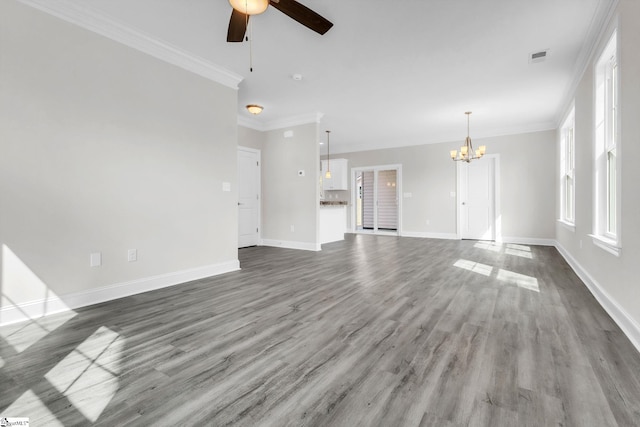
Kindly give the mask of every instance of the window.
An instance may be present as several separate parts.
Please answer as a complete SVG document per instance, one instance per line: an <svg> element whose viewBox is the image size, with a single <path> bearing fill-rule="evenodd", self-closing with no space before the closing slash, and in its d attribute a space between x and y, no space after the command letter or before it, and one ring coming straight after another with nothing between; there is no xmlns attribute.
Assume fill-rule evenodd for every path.
<svg viewBox="0 0 640 427"><path fill-rule="evenodd" d="M615 31L596 65L595 76L595 111L594 190L594 242L610 252L619 255L620 246L620 194L618 182L620 178L619 114L618 107L619 82L616 35Z"/></svg>
<svg viewBox="0 0 640 427"><path fill-rule="evenodd" d="M561 129L561 151L560 174L561 179L560 198L560 220L569 225L574 225L575 221L575 148L574 125L575 121L574 109L572 108Z"/></svg>

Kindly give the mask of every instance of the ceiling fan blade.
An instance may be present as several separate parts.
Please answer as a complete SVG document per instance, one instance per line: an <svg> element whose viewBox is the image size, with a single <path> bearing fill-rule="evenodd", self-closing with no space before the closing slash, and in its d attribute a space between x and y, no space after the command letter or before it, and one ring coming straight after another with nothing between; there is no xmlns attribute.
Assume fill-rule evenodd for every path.
<svg viewBox="0 0 640 427"><path fill-rule="evenodd" d="M312 30L322 35L326 33L333 25L331 22L307 7L294 0L271 0L269 4L283 13Z"/></svg>
<svg viewBox="0 0 640 427"><path fill-rule="evenodd" d="M234 9L233 8L229 24L227 38L227 42L242 42L244 38L246 31L249 16L246 15Z"/></svg>

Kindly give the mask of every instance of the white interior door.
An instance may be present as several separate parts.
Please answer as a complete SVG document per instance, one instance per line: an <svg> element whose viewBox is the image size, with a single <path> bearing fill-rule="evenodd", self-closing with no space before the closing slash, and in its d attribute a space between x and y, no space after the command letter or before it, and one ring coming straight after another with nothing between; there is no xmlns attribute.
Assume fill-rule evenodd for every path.
<svg viewBox="0 0 640 427"><path fill-rule="evenodd" d="M458 169L459 193L460 236L464 239L489 240L496 240L496 179L495 175L496 167L496 158L486 156L482 159L473 161L470 163L460 162Z"/></svg>
<svg viewBox="0 0 640 427"><path fill-rule="evenodd" d="M259 241L260 201L260 151L239 146L238 151L238 248L258 245Z"/></svg>

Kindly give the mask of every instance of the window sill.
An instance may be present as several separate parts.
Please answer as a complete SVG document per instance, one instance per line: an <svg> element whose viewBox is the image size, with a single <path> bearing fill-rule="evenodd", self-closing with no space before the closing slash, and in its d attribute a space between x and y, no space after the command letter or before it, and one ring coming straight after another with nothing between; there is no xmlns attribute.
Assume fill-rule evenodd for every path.
<svg viewBox="0 0 640 427"><path fill-rule="evenodd" d="M611 239L602 236L590 234L589 235L592 239L594 244L604 250L618 257L620 256L621 252L621 247L618 246L617 242Z"/></svg>
<svg viewBox="0 0 640 427"><path fill-rule="evenodd" d="M558 219L557 222L562 226L568 230L575 233L575 224L562 219Z"/></svg>

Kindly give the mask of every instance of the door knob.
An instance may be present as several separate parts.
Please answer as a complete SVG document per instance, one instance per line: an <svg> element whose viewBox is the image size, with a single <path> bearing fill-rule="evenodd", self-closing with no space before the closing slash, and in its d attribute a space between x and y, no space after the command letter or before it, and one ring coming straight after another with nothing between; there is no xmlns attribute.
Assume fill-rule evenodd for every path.
<svg viewBox="0 0 640 427"><path fill-rule="evenodd" d="M462 205L466 205L466 203L464 202L462 202Z"/></svg>

